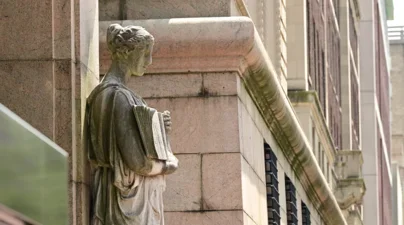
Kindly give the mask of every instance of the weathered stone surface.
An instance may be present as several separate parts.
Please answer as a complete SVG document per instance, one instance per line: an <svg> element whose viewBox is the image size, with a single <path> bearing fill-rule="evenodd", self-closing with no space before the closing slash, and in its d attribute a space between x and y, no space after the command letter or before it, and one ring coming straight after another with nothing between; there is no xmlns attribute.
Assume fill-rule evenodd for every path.
<svg viewBox="0 0 404 225"><path fill-rule="evenodd" d="M207 95L211 96L220 95L218 96L227 95L237 95L237 91L240 80L237 73L233 72L224 72L222 73L204 73L203 76L203 85L204 91Z"/></svg>
<svg viewBox="0 0 404 225"><path fill-rule="evenodd" d="M239 100L239 115L240 137L240 150L245 159L255 172L262 181L265 181L265 164L263 148L264 144L264 139L257 127L255 122L248 111L246 109L243 103ZM252 104L252 102L249 103Z"/></svg>
<svg viewBox="0 0 404 225"><path fill-rule="evenodd" d="M89 187L89 186L85 184L72 181L70 181L69 184L69 194L70 198L69 207L73 207L70 210L72 213L70 220L70 222L72 222L74 217L74 219L75 223L80 224L87 224L90 220L89 215L90 217L90 198L88 194L90 192Z"/></svg>
<svg viewBox="0 0 404 225"><path fill-rule="evenodd" d="M23 0L3 0L0 4L0 29L2 32L0 46L0 58L4 60L17 59L50 59L52 56L52 0L33 1L28 4Z"/></svg>
<svg viewBox="0 0 404 225"><path fill-rule="evenodd" d="M243 217L243 224L246 225L256 225L259 223L255 223L252 219L248 214L244 212Z"/></svg>
<svg viewBox="0 0 404 225"><path fill-rule="evenodd" d="M128 83L128 87L135 91L144 98L150 98L173 97L197 96L200 95L202 88L203 83L201 74L172 74L156 75L150 74L152 75L148 75L140 77L131 77Z"/></svg>
<svg viewBox="0 0 404 225"><path fill-rule="evenodd" d="M54 135L54 141L66 151L71 155L72 145L72 133L73 135L72 128L73 127L72 120L72 109L71 111L72 103L72 94L70 89L66 90L55 90L55 117L54 124L55 122Z"/></svg>
<svg viewBox="0 0 404 225"><path fill-rule="evenodd" d="M222 152L239 152L239 144L237 114L237 97L233 96L227 96L225 97L203 98L199 97L183 98L145 99L149 106L162 110L166 109L170 111L172 116L173 128L171 136L171 145L174 153L199 153Z"/></svg>
<svg viewBox="0 0 404 225"><path fill-rule="evenodd" d="M193 71L197 72L202 71L210 72L227 71L237 71L242 61L242 55L246 55L251 49L254 39L254 27L250 19L246 17L223 17L219 18L188 18L184 24L183 19L151 20L133 20L117 21L124 25L129 25L136 24L144 27L148 30L155 36L156 42L153 52L153 63L148 70L148 73L173 73L177 72L186 73ZM110 63L110 56L108 52L105 40L106 35L105 30L111 22L109 21L100 22L100 61L101 65L100 72L105 73Z"/></svg>
<svg viewBox="0 0 404 225"><path fill-rule="evenodd" d="M128 87L136 91L136 93L146 98L188 97L205 96L218 96L237 95L237 91L240 80L238 76L235 72L222 72L216 73L212 72L203 74L197 73L175 74L152 74L140 77L133 77L129 80Z"/></svg>
<svg viewBox="0 0 404 225"><path fill-rule="evenodd" d="M180 163L178 170L172 175L167 177L167 188L164 194L164 207L165 211L193 211L201 209L202 188L201 173L201 154L181 154L175 156L179 159Z"/></svg>
<svg viewBox="0 0 404 225"><path fill-rule="evenodd" d="M100 16L100 20L105 21L129 19L131 20L152 19L178 18L195 17L219 17L230 16L230 0L207 0L203 1L195 0L186 0L188 1L176 0L163 1L157 0L141 1L133 0L129 1L125 0L99 0Z"/></svg>
<svg viewBox="0 0 404 225"><path fill-rule="evenodd" d="M304 29L305 29L304 23L305 19L305 6L304 2L300 1L286 1L287 7L287 26L286 24L288 42L287 55L287 71L287 84L290 89L294 89L307 90L307 74L305 73L307 65L307 59L305 50L306 46L305 35L300 35L305 33Z"/></svg>
<svg viewBox="0 0 404 225"><path fill-rule="evenodd" d="M72 26L75 26L69 18L71 18L71 12L74 5L74 1L68 0L53 0L53 15L52 13L53 19L52 23L53 33L53 57L56 59L71 59L72 55L72 50L73 46L71 41L73 37L72 32Z"/></svg>
<svg viewBox="0 0 404 225"><path fill-rule="evenodd" d="M54 61L54 71L53 71L55 75L54 77L55 81L55 89L60 90L71 90L72 88L72 62L71 58L66 60L58 60Z"/></svg>
<svg viewBox="0 0 404 225"><path fill-rule="evenodd" d="M336 197L341 209L348 209L351 205L356 204L361 204L366 189L362 174L362 163L363 165L362 151L356 150L341 150L337 152L337 158L335 168L335 172L337 179L337 185L335 188L334 193Z"/></svg>
<svg viewBox="0 0 404 225"><path fill-rule="evenodd" d="M125 1L126 3L125 10L126 8L126 18L139 20L140 19L156 19L175 18L198 17L209 17L230 16L230 0L206 0L202 1L198 0L189 0L185 1L181 0L171 0L167 1L155 0L150 0L148 1Z"/></svg>
<svg viewBox="0 0 404 225"><path fill-rule="evenodd" d="M226 153L224 154L204 154L202 158L202 182L203 204L203 210L228 210L243 209L242 197L241 174L241 155L238 153Z"/></svg>
<svg viewBox="0 0 404 225"><path fill-rule="evenodd" d="M215 225L231 224L232 225L240 225L244 224L243 221L243 210L235 210L233 211L224 211L190 212L165 212L165 223L168 225Z"/></svg>
<svg viewBox="0 0 404 225"><path fill-rule="evenodd" d="M99 0L99 19L100 21L104 21L117 20L124 19L122 15L122 11L123 7L122 8L121 0Z"/></svg>
<svg viewBox="0 0 404 225"><path fill-rule="evenodd" d="M102 0L99 2L100 14L100 21L106 21L128 19L132 20L147 19L181 18L192 17L217 17L230 16L230 8L231 0L205 0L207 1L191 0L184 1L178 0L171 0L167 1L151 0L146 2L133 0L132 1L120 0Z"/></svg>
<svg viewBox="0 0 404 225"><path fill-rule="evenodd" d="M265 181L261 180L257 174L253 169L249 163L242 157L241 163L242 177L242 199L244 212L251 218L251 220L258 224L266 223L265 219L267 218L267 205L266 186ZM280 190L283 186L279 185ZM261 161L264 161L263 156Z"/></svg>
<svg viewBox="0 0 404 225"><path fill-rule="evenodd" d="M48 61L7 61L9 62L4 61L0 63L0 80L2 80L2 84L0 86L0 102L18 115L48 137L52 139L53 137L53 73L52 62Z"/></svg>

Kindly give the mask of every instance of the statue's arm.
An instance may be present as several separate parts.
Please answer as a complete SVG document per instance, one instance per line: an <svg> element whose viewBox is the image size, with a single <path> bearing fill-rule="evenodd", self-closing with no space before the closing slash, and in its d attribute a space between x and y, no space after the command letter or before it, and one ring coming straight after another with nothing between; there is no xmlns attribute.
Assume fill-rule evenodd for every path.
<svg viewBox="0 0 404 225"><path fill-rule="evenodd" d="M163 174L168 174L174 172L178 166L178 160L173 156L175 158L170 158L166 161L156 160L151 159L146 156L142 144L135 117L133 113L133 107L129 102L124 94L117 91L114 102L114 119L116 138L121 156L125 164L136 173L145 176L151 176Z"/></svg>

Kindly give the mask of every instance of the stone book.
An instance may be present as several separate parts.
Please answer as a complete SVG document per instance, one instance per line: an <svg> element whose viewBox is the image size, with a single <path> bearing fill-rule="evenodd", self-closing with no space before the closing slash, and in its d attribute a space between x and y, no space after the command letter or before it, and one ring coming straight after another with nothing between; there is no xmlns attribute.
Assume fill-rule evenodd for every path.
<svg viewBox="0 0 404 225"><path fill-rule="evenodd" d="M168 156L168 152L171 151L169 141L165 129L163 118L163 114L159 112L155 109L150 107L144 106L135 106L133 107L133 111L138 125L141 138L147 157L160 160L167 160ZM149 137L153 137L152 139Z"/></svg>

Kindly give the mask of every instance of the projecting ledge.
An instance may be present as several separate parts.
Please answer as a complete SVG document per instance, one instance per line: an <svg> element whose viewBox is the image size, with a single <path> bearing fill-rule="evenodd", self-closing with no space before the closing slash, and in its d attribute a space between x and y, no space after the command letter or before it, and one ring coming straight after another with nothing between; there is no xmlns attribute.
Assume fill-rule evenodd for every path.
<svg viewBox="0 0 404 225"><path fill-rule="evenodd" d="M302 107L306 107L310 108L311 115L312 120L304 121L308 123L314 122L314 126L318 135L320 136L320 140L324 140L321 143L331 164L335 162L336 154L335 148L331 134L328 128L327 123L322 110L321 104L318 98L316 91L294 90L296 91L288 91L288 96L290 101L295 109L296 110Z"/></svg>
<svg viewBox="0 0 404 225"><path fill-rule="evenodd" d="M363 161L362 156L362 152L357 150L342 150L337 152L337 160L335 165L337 180L337 186L334 192L337 199L339 205L342 210L347 209L354 204L359 204L361 203L366 190L365 184L362 178L362 167Z"/></svg>
<svg viewBox="0 0 404 225"><path fill-rule="evenodd" d="M309 143L301 127L289 101L281 86L268 54L251 19L246 17L220 17L216 18L195 18L133 21L106 21L100 22L100 53L101 75L110 63L105 41L106 37L105 32L110 23L116 23L124 25L139 25L145 27L155 38L155 46L153 52L153 64L149 67L148 72L161 74L199 72L211 72L233 71L238 72L245 86L266 124L274 136L284 155L291 164L296 175L299 179L309 198L327 224L335 224L342 225L347 224L336 200L313 154Z"/></svg>

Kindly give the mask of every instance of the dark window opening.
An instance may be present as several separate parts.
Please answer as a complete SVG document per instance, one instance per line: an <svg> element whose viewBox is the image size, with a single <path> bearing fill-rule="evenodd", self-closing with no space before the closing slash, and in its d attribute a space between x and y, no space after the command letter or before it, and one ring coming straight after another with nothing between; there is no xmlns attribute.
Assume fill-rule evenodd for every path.
<svg viewBox="0 0 404 225"><path fill-rule="evenodd" d="M285 181L286 195L287 215L287 224L290 225L297 225L298 223L297 213L296 196L296 191L295 187L289 178L285 174Z"/></svg>
<svg viewBox="0 0 404 225"><path fill-rule="evenodd" d="M310 213L310 212L308 208L304 202L301 203L302 207L302 225L309 225L311 224Z"/></svg>
<svg viewBox="0 0 404 225"><path fill-rule="evenodd" d="M268 222L268 224L280 225L280 213L279 196L278 185L279 187L278 177L277 162L277 158L268 144L264 143L265 164L266 184L267 200Z"/></svg>

